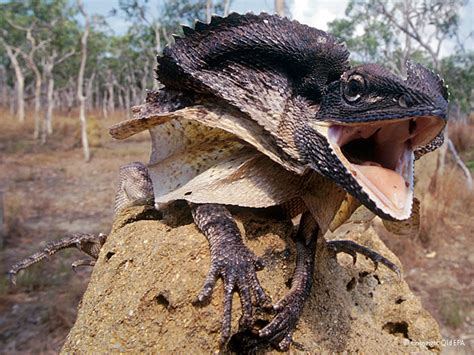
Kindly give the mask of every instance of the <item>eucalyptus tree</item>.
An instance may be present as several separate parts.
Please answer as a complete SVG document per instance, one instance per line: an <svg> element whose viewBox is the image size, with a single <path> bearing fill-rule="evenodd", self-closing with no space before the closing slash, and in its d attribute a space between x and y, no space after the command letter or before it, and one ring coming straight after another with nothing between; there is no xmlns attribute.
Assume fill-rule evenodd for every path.
<svg viewBox="0 0 474 355"><path fill-rule="evenodd" d="M329 31L344 39L356 60L382 62L393 70L404 75L406 74L406 62L409 58L428 65L439 71L442 50L449 40L456 37L459 27L459 14L465 2L464 0L452 0L448 1L434 0L350 0L345 11L346 18L337 19L329 24Z"/></svg>
<svg viewBox="0 0 474 355"><path fill-rule="evenodd" d="M81 128L81 139L83 150L84 157L85 161L89 161L91 157L90 154L87 131L87 120L85 110L85 102L87 97L84 93L84 76L87 59L88 52L87 51L88 37L90 32L90 17L84 9L83 4L81 0L77 0L77 6L85 21L84 29L81 36L81 58L78 76L77 85L77 96L79 103L80 107L80 111L79 116Z"/></svg>
<svg viewBox="0 0 474 355"><path fill-rule="evenodd" d="M9 25L9 19L15 14L18 16L26 16L24 7L21 4L13 2L0 4L0 46L4 48L8 58L9 62L8 64L12 67L15 74L15 86L17 95L16 100L16 116L20 122L25 122L25 73L26 69L21 54L24 53L26 45L23 34L19 31Z"/></svg>

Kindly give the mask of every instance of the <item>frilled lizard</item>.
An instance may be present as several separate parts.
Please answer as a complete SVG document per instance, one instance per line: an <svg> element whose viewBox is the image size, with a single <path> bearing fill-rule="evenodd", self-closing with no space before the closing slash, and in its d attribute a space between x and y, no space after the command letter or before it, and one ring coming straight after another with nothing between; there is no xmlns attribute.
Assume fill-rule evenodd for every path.
<svg viewBox="0 0 474 355"><path fill-rule="evenodd" d="M360 203L387 221L406 220L412 211L415 158L435 149L441 144L447 117L447 90L439 77L421 65L408 63L407 79L401 79L379 65L371 64L350 68L347 49L331 35L287 19L265 14L230 15L226 18L214 17L209 25L197 22L194 29L183 27L184 38L177 37L174 45L167 47L158 59L157 78L165 88L150 93L143 105L134 108L134 118L110 128L113 137L123 139L146 129L150 130L153 146L148 170L153 187L155 204L159 209L176 200L189 201L195 223L210 243L211 266L198 299L199 303L209 300L217 279L222 276L225 293L221 343L225 345L230 335L232 294L237 289L242 305L241 326L252 326L253 304L264 306L270 301L257 280L256 271L262 266L258 258L244 245L238 228L226 206L261 208L279 205L289 218L302 214L296 235L297 263L291 289L286 297L274 304L275 318L255 335L260 343L277 343L280 349L289 349L293 331L312 286L316 240L324 235L332 223L336 228ZM360 253L399 272L393 263L371 250L349 241L328 241L327 246L335 252ZM149 185L144 196L150 193Z"/></svg>

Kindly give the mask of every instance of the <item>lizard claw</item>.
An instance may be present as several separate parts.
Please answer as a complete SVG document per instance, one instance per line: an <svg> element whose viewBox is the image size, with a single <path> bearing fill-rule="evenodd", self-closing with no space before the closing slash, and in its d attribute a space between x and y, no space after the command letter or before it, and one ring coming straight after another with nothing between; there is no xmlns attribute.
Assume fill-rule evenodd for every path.
<svg viewBox="0 0 474 355"><path fill-rule="evenodd" d="M221 329L221 347L224 347L230 337L231 330L232 310L232 296L235 289L239 293L242 310L242 314L239 323L242 328L247 328L251 326L253 322L253 306L252 299L256 300L254 304L263 307L267 306L270 300L261 286L256 275L256 271L263 269L263 262L258 258L243 244L237 244L233 248L220 251L215 253L216 257L211 257L212 260L210 269L207 275L202 289L195 302L196 305L203 305L209 302L217 280L220 276L223 280L224 286L224 314Z"/></svg>
<svg viewBox="0 0 474 355"><path fill-rule="evenodd" d="M97 260L91 259L81 259L74 261L71 265L71 266L74 272L77 272L77 267L82 266L89 266L93 267L95 265L96 261Z"/></svg>
<svg viewBox="0 0 474 355"><path fill-rule="evenodd" d="M292 336L299 318L303 309L304 303L306 298L303 290L295 289L273 306L273 308L277 313L274 319L267 325L259 331L259 337L267 340L268 343L273 343L278 342L277 347L282 351L287 351L292 341Z"/></svg>
<svg viewBox="0 0 474 355"><path fill-rule="evenodd" d="M7 272L8 277L10 282L12 285L16 285L16 272L13 270L11 270Z"/></svg>
<svg viewBox="0 0 474 355"><path fill-rule="evenodd" d="M331 250L336 254L343 252L348 254L352 256L355 265L357 253L363 255L369 259L374 263L374 273L378 268L379 263L385 266L391 270L396 273L398 278L401 279L401 272L398 266L393 263L389 260L378 253L366 247L349 240L333 240L327 242L327 247Z"/></svg>

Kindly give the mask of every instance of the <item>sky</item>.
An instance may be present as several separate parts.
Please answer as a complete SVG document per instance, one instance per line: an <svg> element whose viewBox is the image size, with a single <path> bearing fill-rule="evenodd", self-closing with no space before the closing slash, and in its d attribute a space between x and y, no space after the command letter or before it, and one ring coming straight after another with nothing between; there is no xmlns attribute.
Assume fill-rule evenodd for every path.
<svg viewBox="0 0 474 355"><path fill-rule="evenodd" d="M300 22L323 30L327 30L327 23L335 19L344 17L344 13L349 0L288 0L290 10L292 17ZM274 0L233 0L231 7L231 11L235 11L241 13L252 11L257 14L263 11L273 13ZM469 33L474 31L474 0L470 0L461 13L461 23L460 30L461 38L464 38ZM107 16L112 8L118 8L118 0L83 0L87 11ZM128 26L127 22L121 17L115 16L106 18L110 26L117 34L124 33ZM448 43L441 51L442 56L451 54L454 47L454 43ZM474 49L474 38L465 43L465 49ZM158 3L158 0L151 0L150 3Z"/></svg>

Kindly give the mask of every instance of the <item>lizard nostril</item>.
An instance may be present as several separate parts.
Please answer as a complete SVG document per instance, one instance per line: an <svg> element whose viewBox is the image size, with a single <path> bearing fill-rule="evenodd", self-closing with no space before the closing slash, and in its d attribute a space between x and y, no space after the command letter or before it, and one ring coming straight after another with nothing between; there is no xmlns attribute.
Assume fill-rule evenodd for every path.
<svg viewBox="0 0 474 355"><path fill-rule="evenodd" d="M398 104L403 108L409 108L413 106L414 104L413 100L410 96L406 95L401 95L398 101Z"/></svg>

